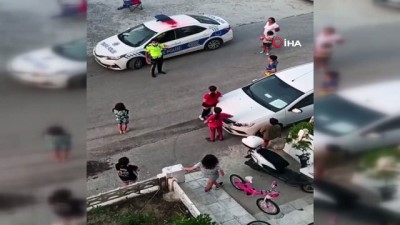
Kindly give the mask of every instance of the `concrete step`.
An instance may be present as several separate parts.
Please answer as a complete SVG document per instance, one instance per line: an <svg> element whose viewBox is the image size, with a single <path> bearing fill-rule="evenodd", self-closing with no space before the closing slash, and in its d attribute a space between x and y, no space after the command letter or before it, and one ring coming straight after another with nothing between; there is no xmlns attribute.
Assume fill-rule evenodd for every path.
<svg viewBox="0 0 400 225"><path fill-rule="evenodd" d="M194 172L196 173L186 174L185 177L185 183L180 184L181 188L185 191L186 194L202 214L209 214L212 219L216 222L221 225L245 225L252 221L257 220L246 210L228 194L227 194L223 188L219 190L214 189L207 193L203 191L207 180L208 179L203 178L201 172Z"/></svg>

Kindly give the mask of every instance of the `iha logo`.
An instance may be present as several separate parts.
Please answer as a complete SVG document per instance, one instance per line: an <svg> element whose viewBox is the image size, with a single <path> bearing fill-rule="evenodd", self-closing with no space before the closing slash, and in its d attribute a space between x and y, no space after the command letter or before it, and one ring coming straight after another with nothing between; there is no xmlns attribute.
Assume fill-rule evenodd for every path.
<svg viewBox="0 0 400 225"><path fill-rule="evenodd" d="M272 44L274 48L291 47L302 47L302 46L299 40L292 40L284 39L280 37L274 37L272 41Z"/></svg>

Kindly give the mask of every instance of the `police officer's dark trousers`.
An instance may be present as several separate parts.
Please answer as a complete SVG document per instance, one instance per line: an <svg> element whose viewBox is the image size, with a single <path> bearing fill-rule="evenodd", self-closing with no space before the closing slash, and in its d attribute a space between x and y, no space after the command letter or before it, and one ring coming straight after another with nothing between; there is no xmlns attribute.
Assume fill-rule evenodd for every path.
<svg viewBox="0 0 400 225"><path fill-rule="evenodd" d="M162 56L158 58L152 58L151 61L152 64L151 71L152 76L155 76L155 69L157 66L158 73L164 72L162 70L163 61L163 57Z"/></svg>

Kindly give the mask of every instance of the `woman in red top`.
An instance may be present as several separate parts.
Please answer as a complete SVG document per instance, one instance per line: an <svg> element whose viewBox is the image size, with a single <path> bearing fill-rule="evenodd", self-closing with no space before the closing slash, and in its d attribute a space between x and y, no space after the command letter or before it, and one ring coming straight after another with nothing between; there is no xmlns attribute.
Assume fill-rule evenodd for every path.
<svg viewBox="0 0 400 225"><path fill-rule="evenodd" d="M207 124L210 130L210 137L206 138L206 140L210 142L214 142L215 140L215 131L217 131L218 132L217 139L218 137L221 142L223 139L223 133L222 129L223 125L223 120L229 118L233 117L232 115L224 113L222 113L222 109L218 107L215 107L214 112L214 114L208 117L204 122L206 124Z"/></svg>
<svg viewBox="0 0 400 225"><path fill-rule="evenodd" d="M215 107L218 102L218 100L222 95L221 93L217 91L217 87L212 85L212 86L209 87L209 91L211 92L205 94L203 97L203 104L202 102L203 109L202 113L199 117L200 120L203 120L207 118L211 111L211 108Z"/></svg>

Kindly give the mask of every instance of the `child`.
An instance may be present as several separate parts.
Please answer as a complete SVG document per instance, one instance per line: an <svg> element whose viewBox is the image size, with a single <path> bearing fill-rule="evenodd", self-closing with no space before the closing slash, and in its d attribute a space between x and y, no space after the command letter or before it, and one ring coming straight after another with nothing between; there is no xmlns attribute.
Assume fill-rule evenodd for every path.
<svg viewBox="0 0 400 225"><path fill-rule="evenodd" d="M268 56L270 53L271 48L272 46L272 42L274 37L274 33L273 31L269 31L268 30L267 35L263 36L261 40L263 43L263 47L262 45L263 50L259 53L261 54L264 54Z"/></svg>
<svg viewBox="0 0 400 225"><path fill-rule="evenodd" d="M224 171L218 166L219 162L216 156L215 156L211 154L207 154L202 160L202 161L196 164L192 167L184 167L183 169L188 172L190 172L199 168L202 172L204 178L208 178L207 184L205 188L205 192L209 192L212 188L215 184L215 186L217 190L221 188L223 184L223 182L217 182L218 179L220 175L224 177Z"/></svg>
<svg viewBox="0 0 400 225"><path fill-rule="evenodd" d="M71 148L71 136L63 127L56 125L52 126L50 126L44 133L44 139L46 143L46 144L50 149L54 151L54 157L58 162L62 162L67 160L69 155L69 152Z"/></svg>
<svg viewBox="0 0 400 225"><path fill-rule="evenodd" d="M278 60L277 62L278 57L275 55L270 55L268 58L268 63L269 63L265 70L265 75L268 76L269 76L277 72L277 68Z"/></svg>
<svg viewBox="0 0 400 225"><path fill-rule="evenodd" d="M214 112L214 114L208 117L204 123L207 124L210 130L210 137L206 138L206 140L210 142L214 142L215 140L215 131L217 131L218 132L217 139L218 137L221 142L223 139L223 130L222 132L223 120L225 119L233 117L232 115L224 113L222 113L222 109L218 107L215 107Z"/></svg>
<svg viewBox="0 0 400 225"><path fill-rule="evenodd" d="M204 121L211 112L211 108L215 107L218 102L219 98L223 95L218 91L217 92L217 87L213 85L211 86L209 86L209 92L204 95L203 98L203 104L202 102L203 109L202 113L199 117L200 120Z"/></svg>
<svg viewBox="0 0 400 225"><path fill-rule="evenodd" d="M329 71L325 73L324 76L320 89L320 95L327 95L333 93L334 93L337 91L339 82L339 75L337 72L333 71Z"/></svg>
<svg viewBox="0 0 400 225"><path fill-rule="evenodd" d="M129 109L128 111L123 103L117 103L113 109L112 110L113 113L115 114L117 122L118 122L118 127L120 134L126 133L128 128L129 118Z"/></svg>
<svg viewBox="0 0 400 225"><path fill-rule="evenodd" d="M130 184L134 184L137 181L138 177L138 172L140 171L138 167L134 165L130 165L129 163L129 159L127 157L123 157L119 159L117 164L116 165L116 170L118 171L118 175L122 181L123 182L123 186L126 186Z"/></svg>

